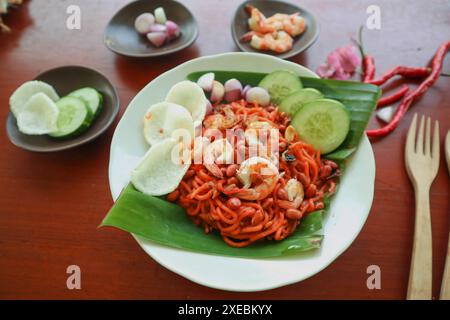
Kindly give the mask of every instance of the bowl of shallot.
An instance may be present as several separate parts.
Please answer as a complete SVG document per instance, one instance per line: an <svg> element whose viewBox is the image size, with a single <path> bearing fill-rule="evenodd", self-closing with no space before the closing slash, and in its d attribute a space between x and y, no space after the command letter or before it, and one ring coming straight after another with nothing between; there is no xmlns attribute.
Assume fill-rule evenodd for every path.
<svg viewBox="0 0 450 320"><path fill-rule="evenodd" d="M164 55L176 52L188 47L193 44L198 36L198 25L192 13L182 4L176 1L170 1L158 0L154 1L138 0L127 5L118 11L109 22L106 28L104 36L104 43L109 49L118 54L131 57L152 57Z"/></svg>

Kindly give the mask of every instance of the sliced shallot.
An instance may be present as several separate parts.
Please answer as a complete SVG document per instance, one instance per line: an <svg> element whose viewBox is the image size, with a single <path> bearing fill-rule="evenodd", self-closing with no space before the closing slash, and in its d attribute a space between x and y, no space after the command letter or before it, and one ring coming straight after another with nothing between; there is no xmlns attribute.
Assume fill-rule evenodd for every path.
<svg viewBox="0 0 450 320"><path fill-rule="evenodd" d="M150 29L154 23L156 21L155 20L154 16L150 13L143 13L136 18L135 21L134 25L136 30L137 31L141 34L145 34L151 31Z"/></svg>
<svg viewBox="0 0 450 320"><path fill-rule="evenodd" d="M180 35L180 29L178 25L175 22L168 20L165 25L168 39L171 40L178 38Z"/></svg>
<svg viewBox="0 0 450 320"><path fill-rule="evenodd" d="M153 24L150 28L150 32L166 32L167 30L166 26L161 24Z"/></svg>
<svg viewBox="0 0 450 320"><path fill-rule="evenodd" d="M233 78L227 81L224 86L225 92L225 100L228 102L233 102L237 100L241 99L242 93L242 89L243 89L242 85L238 80Z"/></svg>
<svg viewBox="0 0 450 320"><path fill-rule="evenodd" d="M165 42L167 38L166 33L162 32L150 32L152 33L148 33L147 36L148 39L154 46L158 47L162 46Z"/></svg>
<svg viewBox="0 0 450 320"><path fill-rule="evenodd" d="M246 94L246 98L247 102L255 103L255 102L259 104L261 106L265 106L269 105L270 101L270 96L268 92L263 88L259 87L256 87L249 89Z"/></svg>
<svg viewBox="0 0 450 320"><path fill-rule="evenodd" d="M206 92L210 92L213 88L214 78L215 80L215 74L211 72L203 75L197 80L197 84Z"/></svg>
<svg viewBox="0 0 450 320"><path fill-rule="evenodd" d="M210 99L212 103L218 103L222 101L224 97L225 93L225 89L223 85L219 82L218 81L214 81Z"/></svg>

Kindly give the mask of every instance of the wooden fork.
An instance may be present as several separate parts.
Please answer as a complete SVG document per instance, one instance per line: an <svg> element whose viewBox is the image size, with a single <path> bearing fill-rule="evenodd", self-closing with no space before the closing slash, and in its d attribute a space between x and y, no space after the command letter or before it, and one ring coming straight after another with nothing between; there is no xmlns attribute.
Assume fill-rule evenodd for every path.
<svg viewBox="0 0 450 320"><path fill-rule="evenodd" d="M431 185L437 174L439 165L439 122L435 122L433 138L431 142L431 118L427 119L425 129L425 118L422 116L416 140L417 114L415 114L408 132L405 150L405 162L407 171L414 188L415 194L415 210L416 208L414 235L412 257L410 269L407 297L408 300L425 300L432 299L432 238L430 212L429 197L429 193Z"/></svg>
<svg viewBox="0 0 450 320"><path fill-rule="evenodd" d="M441 287L440 298L442 300L450 300L450 238L449 236L447 251L446 256L446 260L444 270ZM447 165L450 174L450 130L449 130L446 136L445 143L445 154Z"/></svg>

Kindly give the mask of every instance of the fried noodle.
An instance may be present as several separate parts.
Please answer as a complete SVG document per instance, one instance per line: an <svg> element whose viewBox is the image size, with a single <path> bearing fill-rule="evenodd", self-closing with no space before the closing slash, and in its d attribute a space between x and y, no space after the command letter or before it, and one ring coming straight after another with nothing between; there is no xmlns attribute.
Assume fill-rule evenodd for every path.
<svg viewBox="0 0 450 320"><path fill-rule="evenodd" d="M253 121L267 122L279 130L279 175L273 191L263 199L253 201L243 200L236 196L234 190L244 187L236 175L239 166L235 164L218 164L224 178L219 178L210 173L203 164L192 164L177 189L167 196L167 200L175 202L186 210L188 216L207 233L217 230L228 245L235 247L244 247L263 239L280 241L294 232L305 215L324 208L324 196L334 193L336 186L336 180L340 173L338 165L330 160L322 159L320 151L316 150L312 146L301 141L296 136L292 139L288 139L285 135L290 119L287 115L279 111L276 106L262 107L242 100L233 103L214 106L215 114L229 115L231 110L235 117L232 129L247 129L249 123ZM290 179L295 179L303 185L304 197L299 205L289 200L285 187ZM233 143L235 160L239 143ZM248 155L248 144L245 151Z"/></svg>

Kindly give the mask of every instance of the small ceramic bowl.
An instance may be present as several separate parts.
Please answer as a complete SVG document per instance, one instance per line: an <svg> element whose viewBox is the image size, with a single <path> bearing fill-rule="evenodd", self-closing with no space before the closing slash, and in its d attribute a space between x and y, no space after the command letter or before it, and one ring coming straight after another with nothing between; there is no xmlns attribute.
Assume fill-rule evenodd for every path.
<svg viewBox="0 0 450 320"><path fill-rule="evenodd" d="M253 52L269 54L284 59L290 58L304 51L316 41L319 35L320 31L319 25L314 17L310 12L303 8L290 3L280 1L268 0L249 0L241 4L236 11L231 27L232 36L239 49L245 52ZM297 12L305 19L306 25L306 30L300 35L294 38L293 48L285 53L279 54L269 51L260 51L255 49L248 43L240 40L243 35L250 31L248 24L249 14L245 8L247 5L251 5L257 8L267 17L271 16L277 13L291 14Z"/></svg>
<svg viewBox="0 0 450 320"><path fill-rule="evenodd" d="M132 57L152 57L170 54L179 51L192 45L198 36L198 25L192 13L183 5L177 1L169 0L157 0L153 1L143 0L138 0L127 5L117 12L107 25L104 36L104 43L112 51L121 55ZM173 21L179 25L181 32L180 37L169 42L158 48L152 45L144 35L140 35L134 28L135 19L141 14L146 12L153 13L157 7L163 7L166 14L167 19Z"/></svg>
<svg viewBox="0 0 450 320"><path fill-rule="evenodd" d="M87 130L79 136L73 138L63 139L56 139L46 135L28 135L21 133L18 129L15 117L10 112L6 121L7 134L11 142L18 147L31 151L40 152L52 152L64 150L84 144L98 137L108 129L117 115L119 110L120 105L119 98L115 89L106 77L94 70L79 66L64 66L47 71L39 75L34 79L45 82L53 86L60 97L62 97L77 89L85 87L92 87L99 91L103 96L103 108L98 116Z"/></svg>

